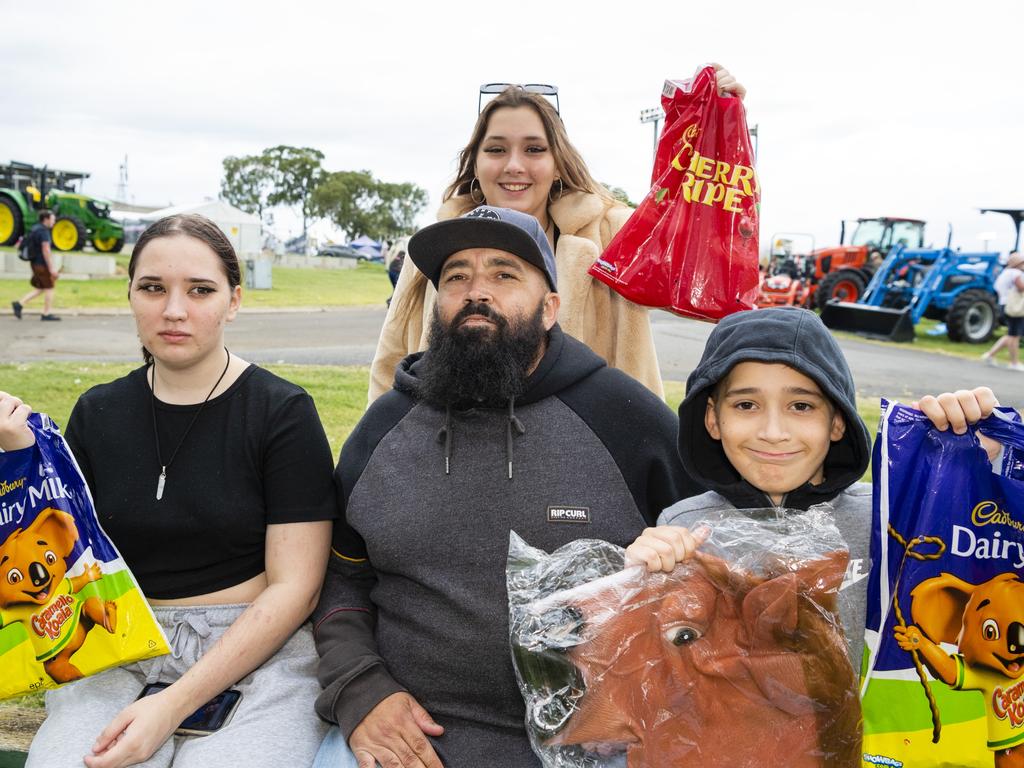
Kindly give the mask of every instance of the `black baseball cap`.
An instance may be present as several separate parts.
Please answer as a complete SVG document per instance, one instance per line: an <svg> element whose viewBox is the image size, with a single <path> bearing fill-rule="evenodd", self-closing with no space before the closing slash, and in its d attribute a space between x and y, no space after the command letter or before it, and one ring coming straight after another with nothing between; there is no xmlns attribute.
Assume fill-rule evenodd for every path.
<svg viewBox="0 0 1024 768"><path fill-rule="evenodd" d="M459 251L474 248L491 248L511 253L541 270L551 290L557 292L556 270L554 256L546 236L537 219L530 215L510 209L488 206L479 206L461 217L438 222L424 228L411 237L408 246L408 254L417 268L427 276L436 288L444 264L451 255Z"/></svg>

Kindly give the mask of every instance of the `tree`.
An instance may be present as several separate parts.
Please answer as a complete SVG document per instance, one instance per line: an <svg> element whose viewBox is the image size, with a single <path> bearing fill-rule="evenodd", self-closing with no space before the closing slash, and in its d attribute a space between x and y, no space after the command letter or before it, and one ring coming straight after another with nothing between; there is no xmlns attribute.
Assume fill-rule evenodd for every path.
<svg viewBox="0 0 1024 768"><path fill-rule="evenodd" d="M384 239L393 240L404 235L412 234L416 231L415 218L428 205L429 197L425 190L412 183L391 183L379 182L377 190L379 205L379 234L370 236L377 240Z"/></svg>
<svg viewBox="0 0 1024 768"><path fill-rule="evenodd" d="M268 206L273 184L272 174L261 155L236 157L230 156L223 159L224 175L221 185L221 198L244 211L255 214L263 221L264 211Z"/></svg>
<svg viewBox="0 0 1024 768"><path fill-rule="evenodd" d="M627 192L623 189L619 187L605 184L604 185L613 198L633 208L637 208L637 203L633 202L629 197Z"/></svg>
<svg viewBox="0 0 1024 768"><path fill-rule="evenodd" d="M323 153L313 148L281 145L264 150L261 157L272 176L272 190L268 197L268 205L297 205L301 211L303 235L306 236L308 220L313 217L313 194L321 182L324 172L321 164L324 157Z"/></svg>
<svg viewBox="0 0 1024 768"><path fill-rule="evenodd" d="M313 210L315 214L331 220L350 240L362 234L376 240L392 240L415 231L415 218L428 202L427 192L412 183L387 183L376 180L368 170L358 171L345 171L326 174L313 195Z"/></svg>

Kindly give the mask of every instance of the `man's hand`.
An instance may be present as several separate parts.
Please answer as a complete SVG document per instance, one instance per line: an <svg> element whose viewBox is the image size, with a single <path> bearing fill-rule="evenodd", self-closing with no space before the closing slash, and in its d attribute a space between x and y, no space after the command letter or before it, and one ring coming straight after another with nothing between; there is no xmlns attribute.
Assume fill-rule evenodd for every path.
<svg viewBox="0 0 1024 768"><path fill-rule="evenodd" d="M438 737L444 733L443 727L434 722L425 709L408 693L400 692L387 697L371 710L353 731L349 739L349 746L357 759L359 768L373 768L377 762L384 768L444 768L425 735Z"/></svg>
<svg viewBox="0 0 1024 768"><path fill-rule="evenodd" d="M937 429L944 431L951 428L955 434L965 434L969 426L990 415L999 404L992 390L987 387L979 387L971 390L960 390L935 396L927 396L911 404L929 418ZM978 437L990 460L998 455L1001 447L998 442L978 432Z"/></svg>
<svg viewBox="0 0 1024 768"><path fill-rule="evenodd" d="M626 566L644 564L650 572L671 572L677 564L689 559L700 545L706 540L711 531L705 525L692 532L688 528L677 526L659 526L646 529L626 550Z"/></svg>
<svg viewBox="0 0 1024 768"><path fill-rule="evenodd" d="M27 420L32 411L31 407L25 404L18 398L0 390L0 449L7 451L19 450L34 445L35 441L34 435L27 425Z"/></svg>
<svg viewBox="0 0 1024 768"><path fill-rule="evenodd" d="M169 704L168 692L166 690L138 700L121 711L99 736L93 747L93 754L83 757L87 768L121 768L146 761L154 754L173 733L184 717L177 708Z"/></svg>

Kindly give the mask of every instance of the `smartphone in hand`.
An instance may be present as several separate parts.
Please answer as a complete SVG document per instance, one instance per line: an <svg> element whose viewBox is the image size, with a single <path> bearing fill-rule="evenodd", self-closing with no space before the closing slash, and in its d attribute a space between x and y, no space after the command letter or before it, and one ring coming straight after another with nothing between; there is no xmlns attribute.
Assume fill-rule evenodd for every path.
<svg viewBox="0 0 1024 768"><path fill-rule="evenodd" d="M241 697L241 692L235 689L229 689L219 694L203 705L185 719L174 733L180 735L190 735L205 736L218 730L229 722ZM159 692L168 687L170 683L151 683L144 687L138 698L142 698Z"/></svg>

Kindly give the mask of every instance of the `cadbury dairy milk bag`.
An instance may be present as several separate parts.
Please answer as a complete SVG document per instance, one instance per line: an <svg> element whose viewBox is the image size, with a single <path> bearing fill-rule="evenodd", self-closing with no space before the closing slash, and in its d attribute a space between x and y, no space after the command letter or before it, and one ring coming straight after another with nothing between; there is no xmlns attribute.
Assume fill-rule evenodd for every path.
<svg viewBox="0 0 1024 768"><path fill-rule="evenodd" d="M1024 764L1024 547L1024 427L1013 410L1001 409L976 427L1004 445L1000 455L991 461L972 430L963 436L938 430L917 410L883 400L879 434L873 452L873 526L866 638L866 673L862 681L864 720L863 766L1004 766Z"/></svg>
<svg viewBox="0 0 1024 768"><path fill-rule="evenodd" d="M87 484L57 426L44 414L32 414L28 423L37 440L32 447L0 454L0 698L51 688L108 668L170 652L167 642L136 582L107 535L100 529Z"/></svg>

